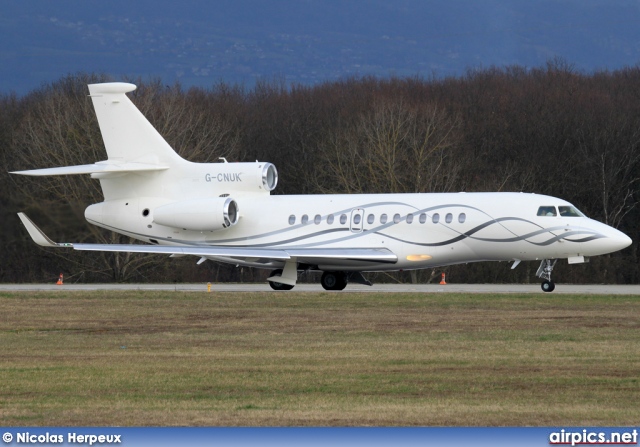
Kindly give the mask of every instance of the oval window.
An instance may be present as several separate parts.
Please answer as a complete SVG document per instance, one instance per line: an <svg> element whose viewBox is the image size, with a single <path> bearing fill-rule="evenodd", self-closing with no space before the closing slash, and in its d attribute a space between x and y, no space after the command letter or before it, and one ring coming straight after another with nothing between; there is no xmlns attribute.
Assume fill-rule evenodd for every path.
<svg viewBox="0 0 640 447"><path fill-rule="evenodd" d="M458 218L459 223L464 223L466 220L466 215L465 213L461 213Z"/></svg>
<svg viewBox="0 0 640 447"><path fill-rule="evenodd" d="M440 218L439 213L435 213L432 217L432 222L435 224L439 223Z"/></svg>
<svg viewBox="0 0 640 447"><path fill-rule="evenodd" d="M326 220L329 225L333 224L334 220L334 215L330 214L327 216L327 220Z"/></svg>
<svg viewBox="0 0 640 447"><path fill-rule="evenodd" d="M453 217L452 213L447 213L445 219L446 223L451 223L453 221Z"/></svg>
<svg viewBox="0 0 640 447"><path fill-rule="evenodd" d="M353 215L353 222L355 225L359 225L361 221L361 216L360 214L357 214Z"/></svg>
<svg viewBox="0 0 640 447"><path fill-rule="evenodd" d="M369 214L367 217L367 223L369 224L373 224L375 219L375 216L373 214Z"/></svg>
<svg viewBox="0 0 640 447"><path fill-rule="evenodd" d="M342 214L340 217L340 224L346 224L347 220L347 216L346 214Z"/></svg>
<svg viewBox="0 0 640 447"><path fill-rule="evenodd" d="M319 214L314 217L314 223L317 225L321 223L321 216Z"/></svg>
<svg viewBox="0 0 640 447"><path fill-rule="evenodd" d="M294 225L296 220L296 219L295 215L290 215L288 220L289 224L290 225Z"/></svg>
<svg viewBox="0 0 640 447"><path fill-rule="evenodd" d="M426 213L421 213L419 217L419 222L422 224L426 223L427 217Z"/></svg>
<svg viewBox="0 0 640 447"><path fill-rule="evenodd" d="M388 218L386 214L382 214L380 217L380 223L382 224L386 224Z"/></svg>
<svg viewBox="0 0 640 447"><path fill-rule="evenodd" d="M397 224L398 223L401 221L401 218L400 214L395 214L393 218L393 222Z"/></svg>
<svg viewBox="0 0 640 447"><path fill-rule="evenodd" d="M414 215L412 214L408 214L406 219L406 223L409 224L411 224L413 221Z"/></svg>
<svg viewBox="0 0 640 447"><path fill-rule="evenodd" d="M308 222L308 214L307 216L306 214L302 216L301 221L302 224L307 224Z"/></svg>

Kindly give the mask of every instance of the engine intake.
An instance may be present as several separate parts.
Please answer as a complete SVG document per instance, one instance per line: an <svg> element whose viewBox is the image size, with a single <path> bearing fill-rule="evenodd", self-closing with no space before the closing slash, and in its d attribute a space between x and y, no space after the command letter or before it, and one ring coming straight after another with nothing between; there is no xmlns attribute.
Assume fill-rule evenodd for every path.
<svg viewBox="0 0 640 447"><path fill-rule="evenodd" d="M212 198L196 199L172 203L158 207L153 212L153 220L156 224L196 231L214 231L224 229L236 224L239 218L237 202L229 197Z"/></svg>

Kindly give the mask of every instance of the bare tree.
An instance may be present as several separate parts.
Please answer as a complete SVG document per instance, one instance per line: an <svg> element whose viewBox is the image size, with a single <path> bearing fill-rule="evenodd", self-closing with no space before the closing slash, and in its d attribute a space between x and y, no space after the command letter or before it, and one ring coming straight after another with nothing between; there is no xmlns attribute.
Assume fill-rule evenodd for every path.
<svg viewBox="0 0 640 447"><path fill-rule="evenodd" d="M321 143L322 171L318 176L318 187L325 192L347 192L352 193L449 191L455 188L458 174L464 161L453 157L459 142L458 121L431 103L419 109L407 106L403 101L394 99L377 101L372 110L364 112L354 125L342 129L335 135L330 135Z"/></svg>
<svg viewBox="0 0 640 447"><path fill-rule="evenodd" d="M620 117L607 126L589 134L581 131L580 146L581 173L587 172L591 174L581 178L583 193L593 199L589 202L592 209L602 212L602 220L607 224L617 228L627 214L633 210L637 204L638 198L637 194L640 183L640 121L635 120L630 123L624 117Z"/></svg>

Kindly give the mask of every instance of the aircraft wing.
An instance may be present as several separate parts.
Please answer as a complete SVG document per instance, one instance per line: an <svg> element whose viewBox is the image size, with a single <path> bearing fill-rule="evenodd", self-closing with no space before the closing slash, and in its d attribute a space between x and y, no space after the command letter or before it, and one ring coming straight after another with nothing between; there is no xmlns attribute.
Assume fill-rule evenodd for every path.
<svg viewBox="0 0 640 447"><path fill-rule="evenodd" d="M393 264L397 262L397 255L385 248L290 248L286 247L276 248L261 248L222 246L198 245L183 245L179 246L136 244L98 244L76 243L57 243L52 240L23 213L18 213L19 217L34 241L39 245L47 247L64 247L84 251L101 251L158 254L166 254L176 256L192 255L207 258L219 258L229 261L234 259L251 260L258 263L266 263L274 261L284 262L294 259L298 262L307 264L363 266L378 263L388 263Z"/></svg>

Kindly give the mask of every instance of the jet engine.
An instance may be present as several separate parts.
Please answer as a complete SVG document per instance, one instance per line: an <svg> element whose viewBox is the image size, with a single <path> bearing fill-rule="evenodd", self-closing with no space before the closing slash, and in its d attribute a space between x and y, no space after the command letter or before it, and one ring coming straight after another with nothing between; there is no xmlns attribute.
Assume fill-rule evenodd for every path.
<svg viewBox="0 0 640 447"><path fill-rule="evenodd" d="M239 218L237 202L229 197L219 197L217 198L209 198L195 199L177 202L157 207L153 212L153 220L156 224L196 231L214 231L224 229L236 224Z"/></svg>
<svg viewBox="0 0 640 447"><path fill-rule="evenodd" d="M204 174L204 181L209 184L218 191L225 193L265 192L268 193L276 187L278 179L278 174L274 165L270 163L260 162L253 163L212 163L204 165L206 170Z"/></svg>

